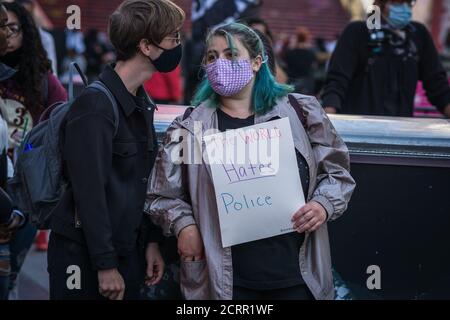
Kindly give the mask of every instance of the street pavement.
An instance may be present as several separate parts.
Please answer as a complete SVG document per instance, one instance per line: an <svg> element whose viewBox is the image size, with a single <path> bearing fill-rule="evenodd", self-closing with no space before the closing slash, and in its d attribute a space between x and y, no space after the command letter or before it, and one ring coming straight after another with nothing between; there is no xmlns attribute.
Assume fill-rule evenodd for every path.
<svg viewBox="0 0 450 320"><path fill-rule="evenodd" d="M25 260L19 280L19 290L18 294L19 300L48 300L49 294L49 288L47 268L47 256L46 252L42 252L36 251L33 246L30 251Z"/></svg>

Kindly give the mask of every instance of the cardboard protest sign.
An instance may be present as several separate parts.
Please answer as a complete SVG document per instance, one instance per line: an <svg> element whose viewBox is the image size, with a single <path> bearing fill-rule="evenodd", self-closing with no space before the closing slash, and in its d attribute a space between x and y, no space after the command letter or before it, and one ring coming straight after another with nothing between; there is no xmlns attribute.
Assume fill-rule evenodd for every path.
<svg viewBox="0 0 450 320"><path fill-rule="evenodd" d="M207 156L207 160L210 165L214 184L218 209L223 247L234 245L293 232L292 215L305 204L299 173L290 124L288 118L281 119L243 128L205 136L204 138Z"/></svg>

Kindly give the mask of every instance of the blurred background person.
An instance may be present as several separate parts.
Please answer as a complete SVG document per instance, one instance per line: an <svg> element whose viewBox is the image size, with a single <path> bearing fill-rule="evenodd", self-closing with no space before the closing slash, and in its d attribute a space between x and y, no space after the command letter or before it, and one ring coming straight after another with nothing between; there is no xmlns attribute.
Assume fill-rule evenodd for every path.
<svg viewBox="0 0 450 320"><path fill-rule="evenodd" d="M315 51L317 66L314 71L314 77L315 95L317 95L323 87L329 60L331 58L331 54L328 52L326 40L321 37L315 38L315 46L313 50Z"/></svg>
<svg viewBox="0 0 450 320"><path fill-rule="evenodd" d="M34 0L17 0L15 1L24 6L27 11L31 14L38 28L41 39L42 44L44 48L47 53L48 58L51 62L52 66L52 71L57 77L58 73L58 64L55 46L55 42L53 36L41 26L39 24L35 16L35 4Z"/></svg>
<svg viewBox="0 0 450 320"><path fill-rule="evenodd" d="M155 72L149 80L144 83L144 87L146 91L156 104L182 104L182 89L181 68L179 65L175 70L170 72L166 73Z"/></svg>
<svg viewBox="0 0 450 320"><path fill-rule="evenodd" d="M450 117L450 89L447 77L430 34L424 25L417 22L412 22L412 8L416 1L411 0L376 0L374 4L380 7L382 14L382 25L381 30L369 30L365 21L353 22L344 30L331 59L330 65L322 98L325 109L328 113L342 113L349 114L412 117L414 110L414 101L418 80L422 81L428 98L444 115Z"/></svg>
<svg viewBox="0 0 450 320"><path fill-rule="evenodd" d="M10 253L9 244L15 227L19 225L18 220L23 220L23 214L17 215L18 211L13 211L13 205L11 200L5 191L6 189L8 174L8 165L10 161L7 156L8 144L8 126L6 122L3 118L0 111L0 300L7 300L9 292L9 280L11 268L10 265ZM7 36L9 32L8 24L8 17L7 12L4 6L0 3L0 56L5 55L7 48ZM15 70L0 62L0 82L10 78L15 74Z"/></svg>
<svg viewBox="0 0 450 320"><path fill-rule="evenodd" d="M86 59L84 55L86 51L86 47L83 33L81 31L73 30L66 30L66 54L63 60L62 65L62 74L60 78L62 83L67 86L70 76L70 66L71 62L76 62L79 66L82 72L86 74L87 67L87 63ZM74 82L82 85L82 78L76 73L74 77Z"/></svg>
<svg viewBox="0 0 450 320"><path fill-rule="evenodd" d="M294 85L296 92L308 95L314 95L315 91L315 82L314 73L317 68L317 59L311 41L311 35L308 29L304 27L299 27L293 41L293 48L287 50L285 57L286 68L290 84Z"/></svg>
<svg viewBox="0 0 450 320"><path fill-rule="evenodd" d="M446 70L449 79L450 81L450 29L449 29L446 36L443 50L441 56L442 62L445 70Z"/></svg>
<svg viewBox="0 0 450 320"><path fill-rule="evenodd" d="M112 46L109 41L105 32L100 32L96 29L90 29L87 33L84 39L86 51L85 49L84 57L86 61L86 75L91 82L97 79L99 74L103 71L104 67L115 60L115 55Z"/></svg>
<svg viewBox="0 0 450 320"><path fill-rule="evenodd" d="M203 58L204 45L203 41L199 40L202 38L197 38L189 37L185 42L183 48L183 55L181 64L182 68L182 76L184 80L183 92L184 100L184 105L190 105L193 96L197 87L204 75L204 73L201 67L202 58Z"/></svg>
<svg viewBox="0 0 450 320"><path fill-rule="evenodd" d="M97 77L97 75L101 73L101 68L103 63L102 61L102 57L107 50L104 45L100 42L99 35L99 31L96 29L90 29L87 33L85 40L85 46L86 48L85 57L87 65L86 66L86 75L88 78L90 80Z"/></svg>
<svg viewBox="0 0 450 320"><path fill-rule="evenodd" d="M38 30L29 12L20 3L4 3L8 17L7 53L0 58L0 62L11 68L16 69L16 73L10 78L0 82L0 110L4 119L7 123L8 127L9 157L14 162L15 149L20 147L24 137L31 128L38 123L40 116L45 109L55 103L67 99L66 92L51 70L51 64L43 47ZM28 223L15 234L10 243L11 259L10 294L10 298L17 298L17 278L26 255L32 244L36 233L36 228Z"/></svg>
<svg viewBox="0 0 450 320"><path fill-rule="evenodd" d="M277 55L276 56L273 49L274 45L274 37L266 21L258 17L253 17L245 20L245 23L253 29L259 31L258 35L264 35L264 39L263 39L266 50L269 50L268 45L270 44L271 48L270 51L274 54L273 58L274 68L273 73L275 76L278 83L286 84L288 82L288 78L286 73L281 66L282 63Z"/></svg>

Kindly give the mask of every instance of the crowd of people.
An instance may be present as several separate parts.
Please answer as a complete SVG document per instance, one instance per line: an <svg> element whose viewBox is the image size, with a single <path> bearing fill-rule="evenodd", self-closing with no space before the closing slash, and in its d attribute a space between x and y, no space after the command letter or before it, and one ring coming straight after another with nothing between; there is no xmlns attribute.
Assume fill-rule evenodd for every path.
<svg viewBox="0 0 450 320"><path fill-rule="evenodd" d="M61 127L61 154L66 184L57 205L52 212L48 259L51 299L139 299L142 285L155 286L162 279L165 263L159 248L165 234L175 236L180 260L180 291L185 299L333 299L334 293L327 229L327 224L345 212L356 184L350 174L348 150L329 120L327 113L397 116L412 116L417 82L422 81L429 99L444 116L450 117L450 89L446 72L429 32L423 25L411 21L413 1L376 0L383 13L382 29L375 32L367 29L365 22L353 22L340 34L338 42L315 38L307 28L300 26L292 36L274 35L264 20L253 17L213 27L201 43L181 37L185 15L182 9L169 0L125 0L110 17L107 35L95 30L66 32L65 57L59 62L49 34L37 26L33 18L33 0L20 0L0 5L0 149L0 299L17 298L17 275L38 231L8 192L7 182L14 174L14 164L24 151L24 138L40 121L48 107L67 99L66 87L70 84L72 62L76 62L89 81L99 80L113 96L114 102L105 94L91 87L81 91L71 106ZM226 248L222 248L214 186L206 165L179 164L171 158L181 143L170 136L179 128L187 129L186 139L192 139L194 121L202 121L204 129L231 130L279 119L288 116L292 127L298 167L306 204L292 216L293 233ZM156 103L194 105L169 126L166 138L159 147L153 122ZM74 290L66 286L67 268L75 264L83 270L82 289ZM449 56L450 44L447 40L443 61ZM293 106L298 104L303 111L295 112ZM82 77L74 80L84 87Z"/></svg>

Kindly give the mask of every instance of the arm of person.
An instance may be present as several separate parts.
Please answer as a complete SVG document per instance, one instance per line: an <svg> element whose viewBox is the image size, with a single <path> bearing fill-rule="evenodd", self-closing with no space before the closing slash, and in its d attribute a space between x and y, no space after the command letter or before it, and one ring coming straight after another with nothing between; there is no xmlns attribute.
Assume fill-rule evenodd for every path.
<svg viewBox="0 0 450 320"><path fill-rule="evenodd" d="M106 197L106 186L108 182L112 166L114 128L113 112L108 98L100 93L89 93L76 100L72 106L65 129L64 150L63 157L66 163L68 175L72 186L76 209L79 216L91 259L92 265L95 270L104 270L116 268L118 265L117 256L112 241L112 232Z"/></svg>
<svg viewBox="0 0 450 320"><path fill-rule="evenodd" d="M145 214L142 226L142 230L144 239L144 244L146 249L145 254L146 264L147 262L146 271L146 276L145 283L148 287L156 284L161 280L164 273L165 264L160 251L159 245L164 239L162 232L160 227L155 225L151 220L149 216Z"/></svg>
<svg viewBox="0 0 450 320"><path fill-rule="evenodd" d="M359 61L359 48L361 45L361 41L364 41L364 45L366 45L368 39L364 32L364 26L361 25L361 21L355 23L351 23L343 32L331 57L322 96L323 104L327 113L337 113L341 108L342 104L345 99L351 82L354 77Z"/></svg>
<svg viewBox="0 0 450 320"><path fill-rule="evenodd" d="M67 93L65 89L62 85L58 79L53 73L49 72L48 75L48 92L47 107L48 107L52 105L57 102L60 102L67 101L68 98Z"/></svg>
<svg viewBox="0 0 450 320"><path fill-rule="evenodd" d="M164 236L161 227L157 225L151 220L151 216L144 211L144 216L142 226L142 232L144 244L147 246L153 243L158 243L164 241ZM152 128L152 135L153 139L152 143L154 152L151 153L152 157L149 161L153 164L155 164L157 154L158 146L157 133L153 124ZM151 181L151 175L148 180Z"/></svg>
<svg viewBox="0 0 450 320"><path fill-rule="evenodd" d="M187 131L182 130L177 124L181 118L177 118L167 131L163 144L160 149L153 168L149 185L144 210L148 214L149 214L154 222L162 227L164 234L169 235L175 234L178 238L178 246L179 252L184 260L194 260L203 258L203 244L193 214L187 189L187 182L182 169L183 165L176 162L171 155L178 155L183 144L180 142L178 133ZM183 136L185 141L189 137Z"/></svg>
<svg viewBox="0 0 450 320"><path fill-rule="evenodd" d="M115 128L112 109L109 99L103 94L97 92L84 95L75 101L71 108L74 113L69 115L65 129L64 150L63 158L66 162L68 175L72 186L76 212L79 217L87 245L93 269L98 271L99 293L110 300L119 300L123 299L125 288L124 280L118 270L118 258L112 240L112 231L106 196L106 188L112 167L113 141Z"/></svg>
<svg viewBox="0 0 450 320"><path fill-rule="evenodd" d="M419 78L423 81L423 85L427 96L430 102L435 106L445 115L450 118L450 91L449 80L441 62L440 58L430 34L426 28L422 25L416 23L416 26L423 42L422 49L420 53L419 68Z"/></svg>
<svg viewBox="0 0 450 320"><path fill-rule="evenodd" d="M350 162L348 150L344 142L338 134L316 98L310 96L309 101L303 101L304 110L307 115L307 131L312 147L317 166L317 172L316 186L311 200L304 209L299 211L297 218L311 211L310 215L314 215L323 222L327 219L329 221L335 220L345 212L356 184L350 173ZM309 227L313 227L316 225L311 223ZM297 227L302 226L299 223Z"/></svg>

